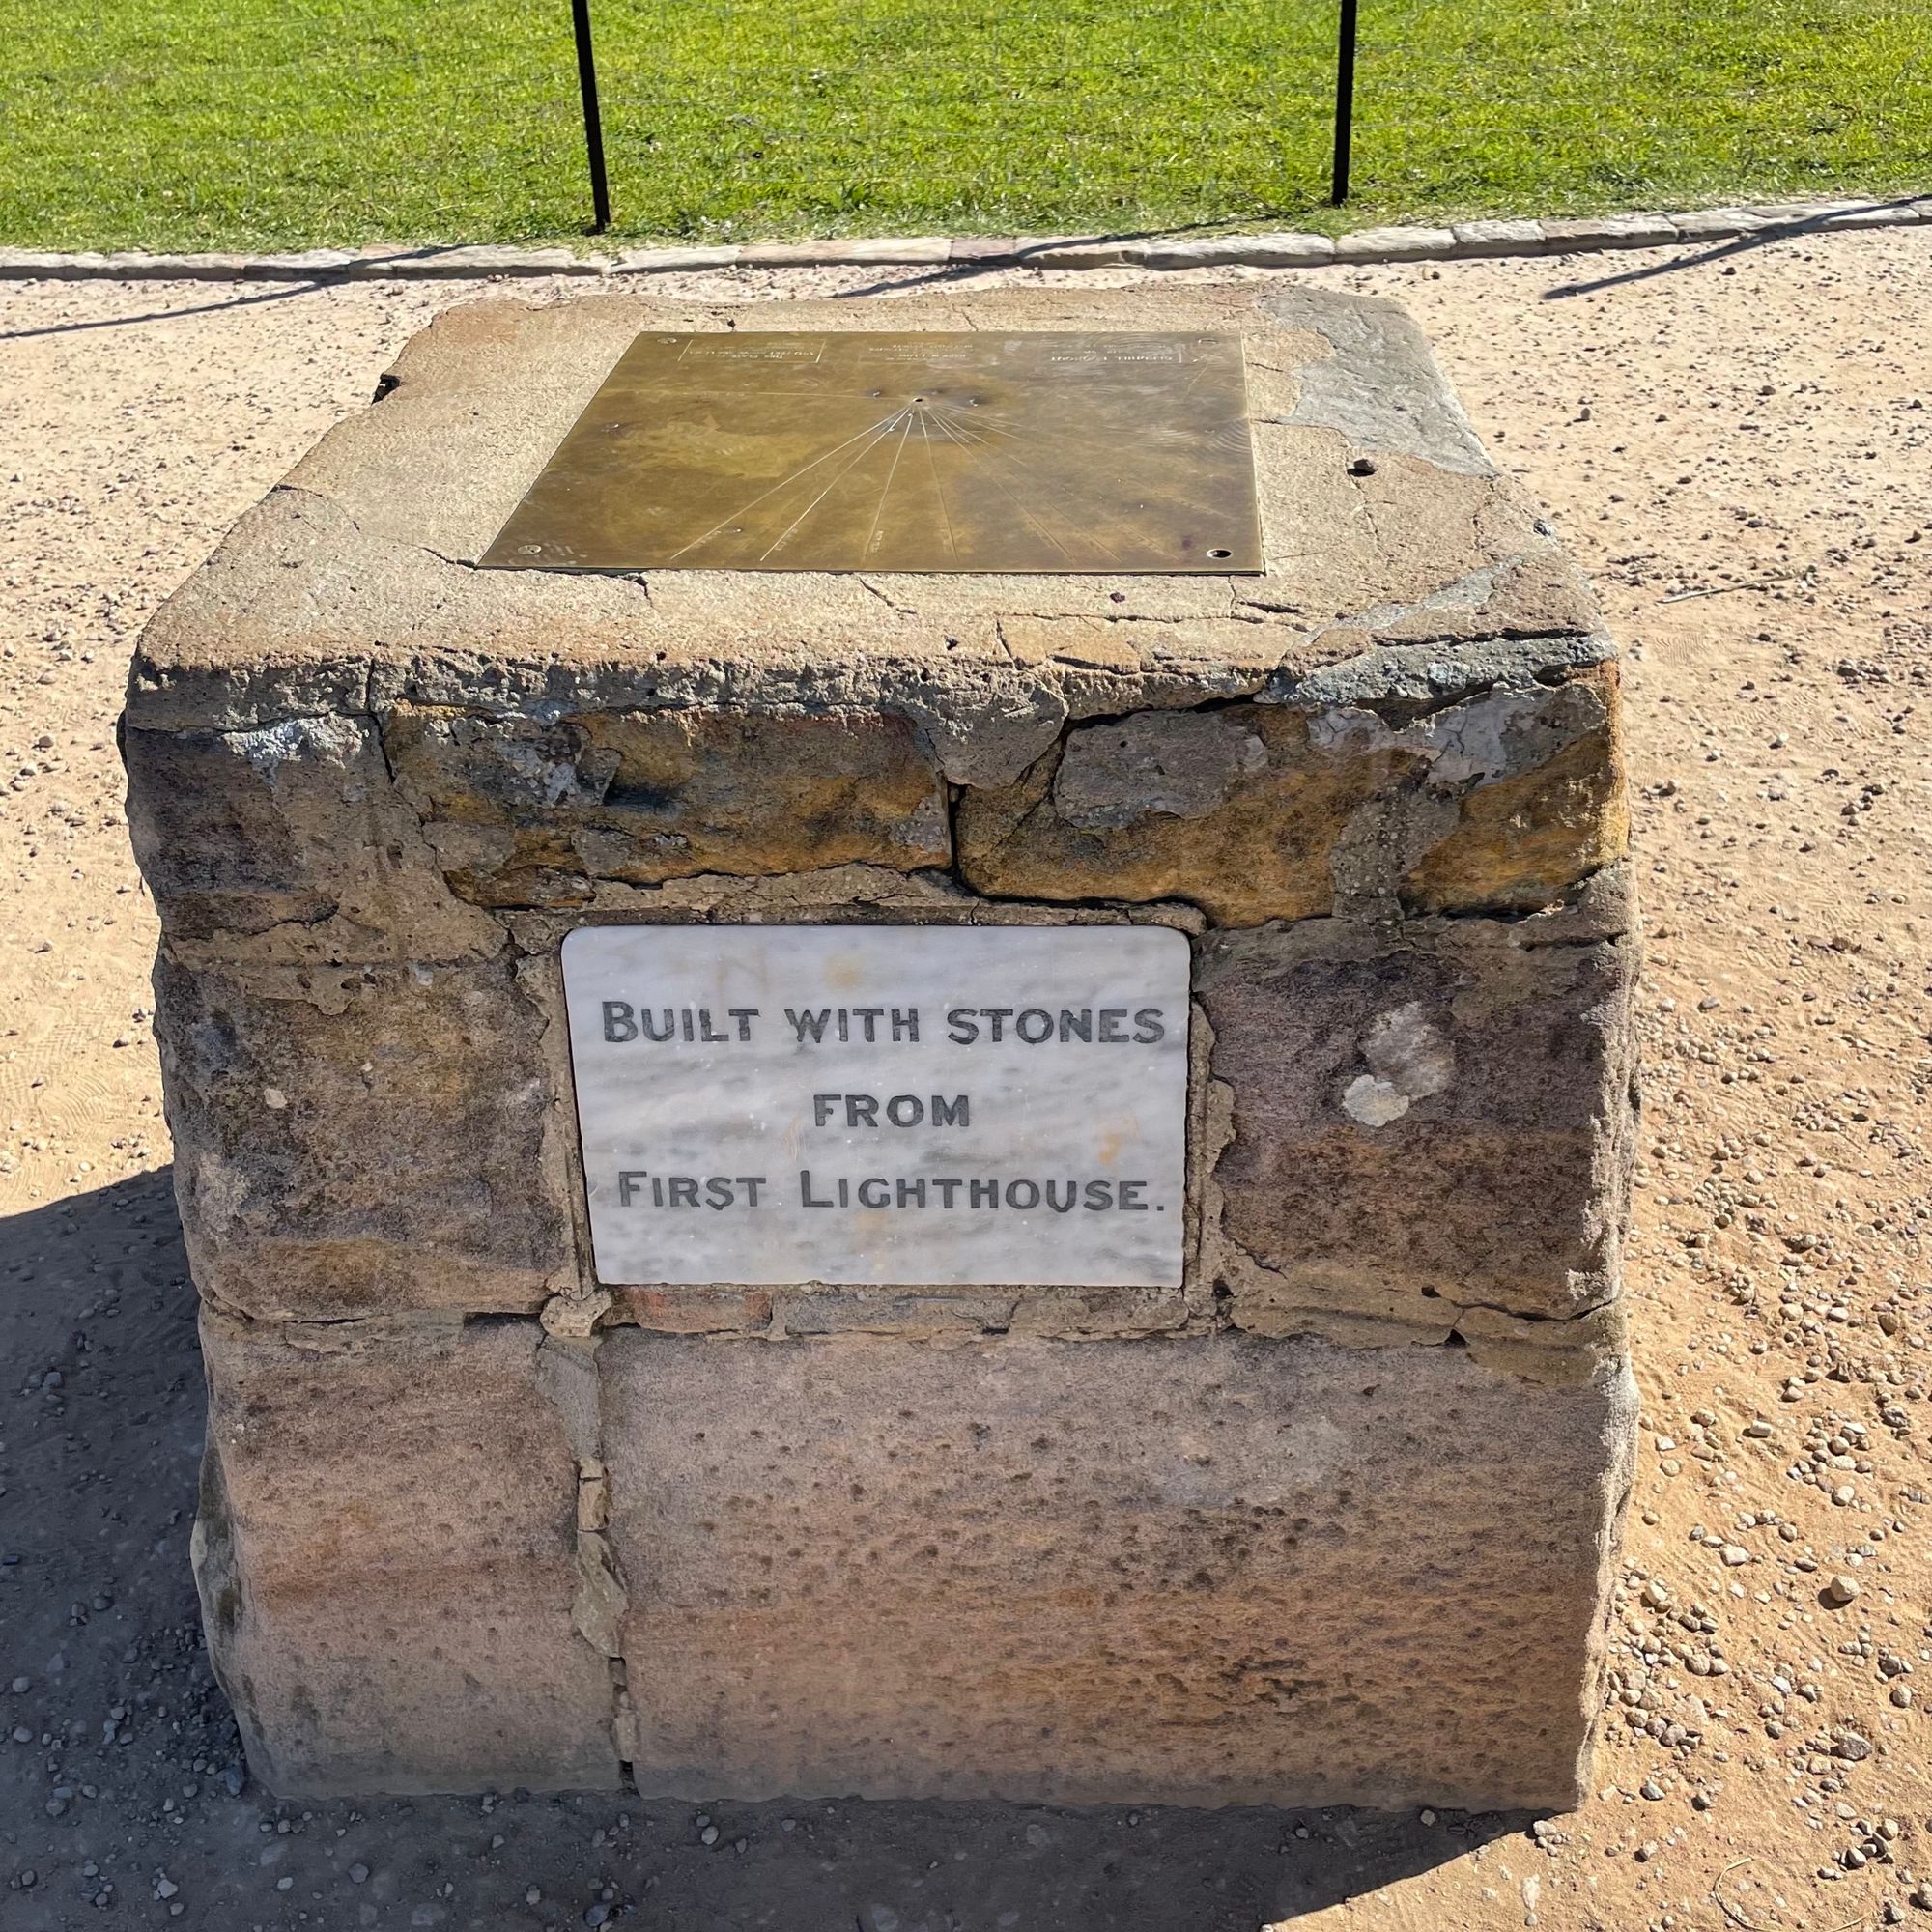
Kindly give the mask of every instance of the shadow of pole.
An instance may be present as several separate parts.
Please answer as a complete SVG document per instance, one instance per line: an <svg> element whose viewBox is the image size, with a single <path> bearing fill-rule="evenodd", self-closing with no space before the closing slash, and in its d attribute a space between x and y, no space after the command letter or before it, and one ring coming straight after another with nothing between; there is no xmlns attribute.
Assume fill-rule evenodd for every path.
<svg viewBox="0 0 1932 1932"><path fill-rule="evenodd" d="M1559 285L1545 291L1541 298L1547 301L1598 293L1705 266L1783 240L1849 231L1826 227L1827 221L1845 213L1840 210L1796 221L1769 223L1695 255L1678 255L1623 272L1587 281ZM1857 212L1899 209L1923 206L1925 196L1901 196L1891 200L1862 204Z"/></svg>

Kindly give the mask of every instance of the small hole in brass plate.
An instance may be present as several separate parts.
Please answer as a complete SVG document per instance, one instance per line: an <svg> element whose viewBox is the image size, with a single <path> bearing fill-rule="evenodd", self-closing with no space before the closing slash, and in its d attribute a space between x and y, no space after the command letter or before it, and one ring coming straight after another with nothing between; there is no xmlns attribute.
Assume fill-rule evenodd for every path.
<svg viewBox="0 0 1932 1932"><path fill-rule="evenodd" d="M1227 558L1233 554L1229 548L1210 548L1207 554L1211 558Z"/></svg>

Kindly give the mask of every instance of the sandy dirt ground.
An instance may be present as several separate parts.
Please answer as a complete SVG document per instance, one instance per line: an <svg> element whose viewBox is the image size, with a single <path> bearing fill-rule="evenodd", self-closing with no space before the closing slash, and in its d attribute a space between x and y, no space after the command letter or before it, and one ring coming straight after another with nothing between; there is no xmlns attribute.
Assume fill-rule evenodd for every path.
<svg viewBox="0 0 1932 1932"><path fill-rule="evenodd" d="M1566 1817L841 1804L696 1804L519 1797L283 1807L250 1784L202 1654L186 1558L202 1400L147 1009L155 923L127 845L113 736L127 661L140 623L327 424L367 398L393 349L465 287L14 286L0 291L0 1926L541 1928L605 1924L923 1932L952 1928L1516 1927L1629 1932L1932 1924L1932 1548L1928 979L1932 979L1932 228L1630 255L1410 267L1321 277L1402 298L1421 317L1492 448L1557 518L1627 645L1638 854L1649 926L1639 1234L1630 1286L1644 1423L1592 1798ZM731 299L882 288L853 273L692 278L683 289Z"/></svg>

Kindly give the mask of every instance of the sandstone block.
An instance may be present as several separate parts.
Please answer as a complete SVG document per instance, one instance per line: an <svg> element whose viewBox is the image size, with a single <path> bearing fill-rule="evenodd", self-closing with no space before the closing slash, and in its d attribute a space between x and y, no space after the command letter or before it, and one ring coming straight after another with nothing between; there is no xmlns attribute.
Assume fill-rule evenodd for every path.
<svg viewBox="0 0 1932 1932"><path fill-rule="evenodd" d="M401 796L414 810L458 895L487 905L528 905L587 896L598 878L643 885L705 873L781 875L829 864L865 863L904 870L945 865L951 856L945 781L933 755L903 718L775 717L719 711L589 712L553 721L399 706L388 718L384 744Z"/></svg>
<svg viewBox="0 0 1932 1932"><path fill-rule="evenodd" d="M1328 921L1203 936L1196 993L1212 1031L1210 1075L1220 1086L1227 1141L1214 1163L1205 1262L1231 1292L1236 1323L1273 1334L1321 1328L1339 1316L1408 1321L1446 1338L1466 1307L1483 1305L1523 1317L1577 1318L1616 1295L1632 1133L1633 1047L1629 1015L1632 942L1616 934L1545 942L1534 920L1511 923L1477 920L1354 927Z"/></svg>
<svg viewBox="0 0 1932 1932"><path fill-rule="evenodd" d="M649 248L626 251L617 256L612 265L612 273L635 273L686 272L733 267L737 264L741 251L737 245Z"/></svg>
<svg viewBox="0 0 1932 1932"><path fill-rule="evenodd" d="M1240 250L1237 260L1249 266L1269 267L1320 266L1335 259L1335 243L1333 238L1311 233L1285 232L1236 238Z"/></svg>
<svg viewBox="0 0 1932 1932"><path fill-rule="evenodd" d="M1629 831L1617 753L1614 682L1600 673L1548 687L1496 690L1393 727L1372 709L1240 704L1201 712L1150 711L1076 727L1011 786L969 792L958 810L959 864L967 883L982 893L1048 899L1179 899L1199 905L1220 925L1327 915L1345 898L1396 899L1419 911L1537 907L1623 854Z"/></svg>
<svg viewBox="0 0 1932 1932"><path fill-rule="evenodd" d="M1456 237L1450 229L1420 226L1396 226L1355 231L1336 238L1336 261L1381 262L1446 258L1456 252Z"/></svg>
<svg viewBox="0 0 1932 1932"><path fill-rule="evenodd" d="M1670 218L1680 238L1690 241L1710 241L1727 239L1754 232L1764 224L1756 214L1742 208L1721 208L1674 213Z"/></svg>
<svg viewBox="0 0 1932 1932"><path fill-rule="evenodd" d="M1355 1350L1318 1341L983 1342L942 1350L869 1337L793 1346L687 1341L622 1331L602 1348L613 1545L630 1585L623 1638L633 1706L624 1747L641 1792L984 1797L1067 1804L1164 1798L1193 1804L1435 1803L1564 1807L1575 1802L1600 1657L1599 1586L1628 1464L1634 1400L1619 1360L1567 1388L1532 1389L1453 1349Z"/></svg>
<svg viewBox="0 0 1932 1932"><path fill-rule="evenodd" d="M1042 239L1023 243L1023 258L1027 266L1041 269L1088 269L1140 264L1144 260L1149 244L1134 237L1060 240Z"/></svg>
<svg viewBox="0 0 1932 1932"><path fill-rule="evenodd" d="M202 1293L221 1307L260 1318L331 1319L418 1307L532 1314L551 1293L576 1280L557 1095L542 1038L548 1020L504 962L461 968L398 967L321 974L275 972L238 977L183 968L163 954L156 978L168 1118L176 1148L176 1184L191 1263Z"/></svg>
<svg viewBox="0 0 1932 1932"><path fill-rule="evenodd" d="M1540 254L1546 251L1548 242L1542 223L1532 219L1491 219L1452 224L1458 257L1504 257Z"/></svg>
<svg viewBox="0 0 1932 1932"><path fill-rule="evenodd" d="M396 793L378 730L367 716L323 714L292 719L254 730L124 731L122 749L128 771L130 838L168 936L185 956L222 963L332 966L482 958L501 948L500 929L452 895L416 816Z"/></svg>
<svg viewBox="0 0 1932 1932"><path fill-rule="evenodd" d="M1235 265L1267 267L1299 267L1323 265L1335 259L1335 242L1328 237L1311 234L1282 233L1270 235L1236 234L1190 238L1177 237L1144 243L1140 258L1145 267L1166 270Z"/></svg>
<svg viewBox="0 0 1932 1932"><path fill-rule="evenodd" d="M1577 217L1545 217L1541 223L1552 252L1661 245L1681 239L1670 217L1663 214L1633 213Z"/></svg>
<svg viewBox="0 0 1932 1932"><path fill-rule="evenodd" d="M1030 244L1025 239L1011 237L953 237L949 241L948 261L978 263L1005 262L1017 259Z"/></svg>
<svg viewBox="0 0 1932 1932"><path fill-rule="evenodd" d="M614 1703L608 1661L575 1632L577 1467L561 1418L538 1390L535 1323L345 1324L321 1330L240 1322L208 1312L202 1327L210 1394L209 1438L194 1554L213 1662L241 1721L252 1767L277 1793L615 1787L619 1771L611 1729Z"/></svg>

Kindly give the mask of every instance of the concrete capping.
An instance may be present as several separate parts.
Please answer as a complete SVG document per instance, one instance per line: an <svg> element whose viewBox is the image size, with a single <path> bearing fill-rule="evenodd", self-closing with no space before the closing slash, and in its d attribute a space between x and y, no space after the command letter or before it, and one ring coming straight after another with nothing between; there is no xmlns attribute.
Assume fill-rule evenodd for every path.
<svg viewBox="0 0 1932 1932"><path fill-rule="evenodd" d="M0 281L55 280L312 281L642 276L735 268L871 267L1088 269L1136 267L1161 271L1235 266L1273 269L1344 263L1364 266L1426 260L1543 256L1860 229L1932 224L1932 194L1892 198L1727 207L1680 213L1466 221L1445 227L1399 226L1362 229L1337 238L1296 232L1193 237L862 238L713 246L645 246L611 255L582 255L561 246L479 245L327 249L257 255L59 252L0 248Z"/></svg>

